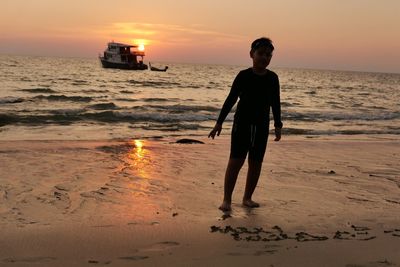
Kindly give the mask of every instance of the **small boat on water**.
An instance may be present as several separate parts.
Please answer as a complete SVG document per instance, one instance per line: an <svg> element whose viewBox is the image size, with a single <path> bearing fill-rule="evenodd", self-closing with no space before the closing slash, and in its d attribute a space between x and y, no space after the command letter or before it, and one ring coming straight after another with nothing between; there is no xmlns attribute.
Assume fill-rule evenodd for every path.
<svg viewBox="0 0 400 267"><path fill-rule="evenodd" d="M168 68L168 66L166 66L162 69L151 66L151 64L149 61L149 66L151 71L155 71L166 72Z"/></svg>
<svg viewBox="0 0 400 267"><path fill-rule="evenodd" d="M144 51L139 51L139 46L119 43L114 42L110 42L107 47L102 56L100 54L99 58L104 68L112 68L134 70L144 70L149 69L147 65L143 63L143 58L145 55Z"/></svg>

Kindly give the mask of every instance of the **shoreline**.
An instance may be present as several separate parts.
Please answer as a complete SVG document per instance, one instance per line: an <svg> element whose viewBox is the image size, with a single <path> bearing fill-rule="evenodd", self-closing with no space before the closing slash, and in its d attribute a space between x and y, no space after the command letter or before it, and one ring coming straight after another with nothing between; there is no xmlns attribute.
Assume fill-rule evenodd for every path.
<svg viewBox="0 0 400 267"><path fill-rule="evenodd" d="M221 136L216 139L198 138L206 144L177 144L173 138L160 140L30 141L0 141L0 161L8 168L2 168L0 174L0 223L3 237L0 241L0 266L29 266L34 263L43 266L67 265L72 266L103 265L116 266L159 266L163 265L182 266L227 265L240 266L250 261L257 266L386 266L400 263L400 198L398 194L400 187L398 160L400 156L400 141L392 136L358 136L353 139L341 136L312 138L284 136L281 142L269 142L261 176L254 198L262 204L260 208L249 210L240 205L247 167L243 167L234 192L232 213L224 214L216 208L222 199L224 173L229 153L229 136Z"/></svg>
<svg viewBox="0 0 400 267"><path fill-rule="evenodd" d="M0 143L15 142L92 142L127 142L131 140L144 140L166 142L174 142L180 139L188 138L191 139L197 139L207 143L214 141L210 138L207 138L209 132L207 130L206 132L197 134L184 134L168 135L164 136L160 135L138 136L126 137L102 138L81 139L73 138L75 139L58 138L22 138L24 137L12 139L10 138L0 139ZM390 140L395 141L399 140L399 136L395 134L328 134L322 135L314 134L293 134L287 135L283 132L282 136L283 140L292 141L308 140L315 139L313 140L340 141L355 141L353 140L367 141ZM214 140L223 139L230 139L230 128L223 130L225 131ZM270 130L268 144L273 143L273 130Z"/></svg>

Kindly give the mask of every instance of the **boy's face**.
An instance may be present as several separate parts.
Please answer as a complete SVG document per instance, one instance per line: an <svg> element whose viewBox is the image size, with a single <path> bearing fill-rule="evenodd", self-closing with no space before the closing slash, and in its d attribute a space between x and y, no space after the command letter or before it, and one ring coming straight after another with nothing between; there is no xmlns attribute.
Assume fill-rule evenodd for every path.
<svg viewBox="0 0 400 267"><path fill-rule="evenodd" d="M269 64L271 60L272 56L272 51L270 48L266 47L261 47L251 52L250 51L250 56L253 60L253 66L257 68L266 68Z"/></svg>

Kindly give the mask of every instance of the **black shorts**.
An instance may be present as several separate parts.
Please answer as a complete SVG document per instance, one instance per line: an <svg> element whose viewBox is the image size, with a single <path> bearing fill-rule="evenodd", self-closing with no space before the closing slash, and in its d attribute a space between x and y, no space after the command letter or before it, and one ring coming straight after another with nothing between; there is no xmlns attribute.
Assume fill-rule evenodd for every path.
<svg viewBox="0 0 400 267"><path fill-rule="evenodd" d="M242 123L234 122L232 129L231 138L231 149L230 158L246 158L247 152L249 155L249 159L257 161L262 162L265 154L268 139L269 129L269 123L267 122L260 124L256 124Z"/></svg>

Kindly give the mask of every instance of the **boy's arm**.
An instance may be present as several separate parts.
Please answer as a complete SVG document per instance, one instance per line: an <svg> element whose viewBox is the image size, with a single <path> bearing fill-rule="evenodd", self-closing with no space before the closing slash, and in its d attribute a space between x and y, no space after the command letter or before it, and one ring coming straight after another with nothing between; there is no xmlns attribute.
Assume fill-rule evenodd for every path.
<svg viewBox="0 0 400 267"><path fill-rule="evenodd" d="M233 83L229 94L226 99L220 112L219 116L217 120L217 124L222 125L227 116L236 102L239 96L240 89L238 75L235 79Z"/></svg>
<svg viewBox="0 0 400 267"><path fill-rule="evenodd" d="M215 135L219 136L221 131L222 131L222 124L229 113L233 106L236 102L239 96L239 88L238 76L237 76L234 81L232 85L231 90L223 105L216 123L214 127L211 131L208 136L214 139Z"/></svg>
<svg viewBox="0 0 400 267"><path fill-rule="evenodd" d="M280 130L283 126L281 119L281 111L280 94L280 90L279 79L277 75L276 78L276 88L274 98L272 102L272 110L273 114L275 131L277 139L280 139L281 130L280 132Z"/></svg>

